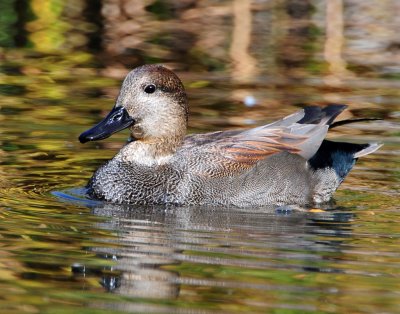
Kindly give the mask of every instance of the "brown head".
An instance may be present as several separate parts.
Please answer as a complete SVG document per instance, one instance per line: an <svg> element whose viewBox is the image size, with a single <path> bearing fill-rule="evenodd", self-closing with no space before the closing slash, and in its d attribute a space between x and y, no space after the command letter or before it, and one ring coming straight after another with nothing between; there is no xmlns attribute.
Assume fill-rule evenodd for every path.
<svg viewBox="0 0 400 314"><path fill-rule="evenodd" d="M144 65L133 70L127 75L122 85L118 98L114 107L104 120L94 127L80 135L79 140L83 143L89 141L104 139L108 137L112 134L128 127L130 128L132 137L137 140L155 144L159 143L173 150L181 143L186 133L188 110L187 98L183 85L178 77L171 71L160 65Z"/></svg>

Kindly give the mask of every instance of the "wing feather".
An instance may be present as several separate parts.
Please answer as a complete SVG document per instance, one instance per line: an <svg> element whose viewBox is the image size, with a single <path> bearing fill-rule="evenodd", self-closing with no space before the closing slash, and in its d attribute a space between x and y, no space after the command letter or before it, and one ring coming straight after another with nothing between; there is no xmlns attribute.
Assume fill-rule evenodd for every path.
<svg viewBox="0 0 400 314"><path fill-rule="evenodd" d="M316 107L312 110L308 109L299 111L272 123L243 131L236 131L216 132L196 135L192 135L186 138L183 147L188 147L195 148L196 154L206 154L210 156L210 164L214 160L214 164L210 165L211 168L220 168L242 169L251 167L257 162L277 153L286 151L291 153L300 155L307 160L316 153L325 137L329 127L333 120L332 116L336 117L344 107L342 106L335 108L330 108L330 111ZM319 114L321 117L314 118Z"/></svg>

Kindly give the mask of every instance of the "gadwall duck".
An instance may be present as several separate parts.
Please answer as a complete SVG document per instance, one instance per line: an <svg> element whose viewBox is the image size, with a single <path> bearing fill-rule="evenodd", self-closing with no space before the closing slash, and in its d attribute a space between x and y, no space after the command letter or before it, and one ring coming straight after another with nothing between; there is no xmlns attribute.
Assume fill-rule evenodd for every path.
<svg viewBox="0 0 400 314"><path fill-rule="evenodd" d="M102 121L78 137L81 143L104 139L114 133L126 128L130 129L132 139L109 161L95 172L88 184L88 193L91 197L115 203L139 204L216 205L225 205L242 207L272 205L309 205L327 202L351 169L358 158L373 152L381 146L375 143L365 144L341 143L324 140L329 128L342 123L333 121L346 107L345 105L330 105L324 108L308 107L273 123L246 130L224 131L186 136L188 113L188 103L184 87L177 75L161 65L145 65L132 70L125 79L115 105L111 111Z"/></svg>

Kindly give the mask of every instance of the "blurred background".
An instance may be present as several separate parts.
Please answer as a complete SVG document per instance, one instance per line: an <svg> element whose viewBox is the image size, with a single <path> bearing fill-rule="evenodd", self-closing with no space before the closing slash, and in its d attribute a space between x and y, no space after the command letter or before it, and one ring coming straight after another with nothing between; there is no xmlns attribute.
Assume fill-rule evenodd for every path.
<svg viewBox="0 0 400 314"><path fill-rule="evenodd" d="M98 313L113 312L208 313L260 312L265 313L395 313L399 310L400 221L400 1L396 0L109 0L0 0L0 263L0 313ZM112 108L123 78L135 66L158 62L174 70L184 83L190 102L189 133L251 127L272 121L310 104L344 103L350 106L339 118L377 117L381 120L335 128L328 136L344 141L385 143L379 151L360 160L335 196L337 203L328 205L330 211L310 213L268 212L255 208L243 213L239 209L185 208L162 210L85 202L81 190L97 167L113 156L128 138L128 131L121 132L104 141L82 145L77 140L78 135L96 123Z"/></svg>
<svg viewBox="0 0 400 314"><path fill-rule="evenodd" d="M380 118L384 121L357 124L337 129L330 134L345 140L382 141L388 144L399 143L400 95L400 40L398 34L400 27L400 2L395 0L336 0L324 1L302 0L236 0L232 1L158 0L110 0L72 1L48 0L0 0L0 115L2 136L0 150L3 155L26 145L56 156L58 151L68 154L72 151L98 154L92 149L100 147L118 149L128 134L123 132L104 142L81 145L75 140L81 132L101 119L112 107L123 77L138 64L161 63L176 71L181 78L189 95L190 109L189 132L202 132L220 129L249 127L272 121L309 104L345 103L349 105L349 109L340 118L365 117ZM110 158L116 150L105 150L103 158Z"/></svg>
<svg viewBox="0 0 400 314"><path fill-rule="evenodd" d="M78 0L65 1L53 0L1 0L0 5L0 54L2 67L1 90L3 95L25 96L36 101L54 101L63 106L69 98L92 93L100 97L115 98L120 81L133 67L147 63L161 63L177 71L184 81L191 98L193 115L191 126L208 129L220 124L241 125L268 118L268 109L303 104L336 102L349 104L355 110L374 110L379 117L397 117L400 64L400 43L398 33L400 26L400 3L395 0L374 1L346 0L319 1L307 0L255 0L219 1L171 0L147 1L97 0L88 1ZM205 127L195 119L200 115L210 115ZM247 111L246 107L255 107L243 116L236 116L233 111Z"/></svg>

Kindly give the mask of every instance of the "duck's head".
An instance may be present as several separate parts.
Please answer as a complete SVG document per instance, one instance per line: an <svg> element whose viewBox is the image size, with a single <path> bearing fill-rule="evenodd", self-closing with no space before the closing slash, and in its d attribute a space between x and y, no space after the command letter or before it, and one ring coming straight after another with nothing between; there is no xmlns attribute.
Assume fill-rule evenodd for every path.
<svg viewBox="0 0 400 314"><path fill-rule="evenodd" d="M186 94L182 83L175 73L160 65L144 65L133 70L127 75L123 83L115 105L109 114L100 122L95 126L78 136L81 143L104 139L117 132L126 128L130 128L132 137L137 140L152 142L181 142L185 135L186 131L188 112L188 108Z"/></svg>

